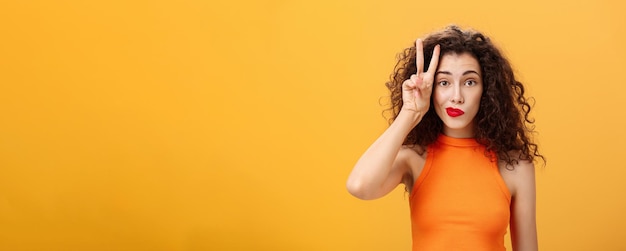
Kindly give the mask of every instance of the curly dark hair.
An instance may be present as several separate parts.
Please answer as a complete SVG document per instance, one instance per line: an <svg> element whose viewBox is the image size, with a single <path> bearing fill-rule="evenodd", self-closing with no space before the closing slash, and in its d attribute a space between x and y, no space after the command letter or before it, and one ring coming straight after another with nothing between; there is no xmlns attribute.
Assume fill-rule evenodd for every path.
<svg viewBox="0 0 626 251"><path fill-rule="evenodd" d="M495 153L498 159L506 162L507 168L512 167L520 160L534 161L540 157L545 164L545 157L539 153L537 144L533 142L531 137L534 131L534 120L529 117L531 106L529 102L533 99L524 97L524 87L522 83L516 80L511 65L489 38L477 31L470 29L464 30L452 24L441 31L432 33L423 39L424 63L423 69L428 69L435 45L440 45L440 57L447 54L454 53L458 54L469 53L478 60L483 77L483 90L479 109L473 122L475 130L475 139L486 148L488 157ZM398 115L403 105L402 96L402 83L417 71L415 63L416 48L414 44L398 55L398 61L390 78L386 85L391 93L391 106L388 110L392 115L388 122L393 122ZM442 133L443 123L433 109L433 97L431 96L431 107L419 123L406 137L404 144L417 146L421 155L425 148L436 141L438 135Z"/></svg>

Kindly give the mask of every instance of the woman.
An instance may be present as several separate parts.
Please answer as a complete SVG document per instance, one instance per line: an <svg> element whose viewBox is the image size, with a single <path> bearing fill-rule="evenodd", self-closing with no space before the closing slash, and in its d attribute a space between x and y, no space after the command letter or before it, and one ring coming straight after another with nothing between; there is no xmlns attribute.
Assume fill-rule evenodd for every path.
<svg viewBox="0 0 626 251"><path fill-rule="evenodd" d="M515 79L511 65L488 38L475 30L463 30L455 26L451 26L416 41L415 46L405 49L387 86L391 92L393 118L389 127L368 149L357 162L347 181L347 188L351 194L361 199L375 199L384 196L402 182L410 193L410 205L412 225L413 250L504 250L504 236L509 222L513 251L538 250L535 210L535 182L533 161L544 157L538 153L537 146L531 139L533 121L529 119L530 106L524 95L524 86Z"/></svg>

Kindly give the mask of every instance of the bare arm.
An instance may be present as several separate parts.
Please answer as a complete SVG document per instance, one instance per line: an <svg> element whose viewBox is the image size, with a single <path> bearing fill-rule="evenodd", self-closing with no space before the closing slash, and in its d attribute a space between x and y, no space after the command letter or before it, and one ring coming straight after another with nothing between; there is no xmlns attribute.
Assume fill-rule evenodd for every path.
<svg viewBox="0 0 626 251"><path fill-rule="evenodd" d="M514 180L515 184L515 193L512 199L511 212L511 233L512 247L513 251L538 251L538 245L536 219L536 199L535 176L535 169L532 162L524 161L520 161L518 166L515 167L515 176Z"/></svg>
<svg viewBox="0 0 626 251"><path fill-rule="evenodd" d="M401 148L404 140L411 130L417 125L429 108L433 81L439 58L439 46L435 47L428 72L422 72L423 66L423 50L421 40L416 40L416 58L417 72L404 82L402 86L403 94L403 106L397 117L387 130L372 144L356 163L347 181L347 189L353 195L361 199L375 199L384 196L395 188L406 174L410 174L410 167L406 158L398 157Z"/></svg>
<svg viewBox="0 0 626 251"><path fill-rule="evenodd" d="M394 189L397 185L401 183L404 175L411 171L405 159L397 157L405 137L406 137L413 127L412 125L415 118L421 119L421 114L410 115L401 113L385 132L371 145L358 161L352 171L348 179L347 186L349 192L356 197L362 199L376 199L385 195Z"/></svg>

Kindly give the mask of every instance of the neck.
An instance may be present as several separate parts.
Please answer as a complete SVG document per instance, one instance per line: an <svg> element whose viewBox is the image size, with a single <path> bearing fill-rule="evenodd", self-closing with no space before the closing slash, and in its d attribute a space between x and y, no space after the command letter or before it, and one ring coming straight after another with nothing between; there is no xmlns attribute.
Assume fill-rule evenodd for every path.
<svg viewBox="0 0 626 251"><path fill-rule="evenodd" d="M456 138L474 138L474 133L472 129L470 128L465 128L457 129L449 128L444 126L443 130L443 134L449 137Z"/></svg>

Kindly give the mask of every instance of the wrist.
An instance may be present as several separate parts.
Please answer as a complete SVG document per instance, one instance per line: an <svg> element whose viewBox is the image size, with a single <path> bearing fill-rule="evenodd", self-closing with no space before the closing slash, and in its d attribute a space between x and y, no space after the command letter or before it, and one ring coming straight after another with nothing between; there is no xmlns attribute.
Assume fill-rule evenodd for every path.
<svg viewBox="0 0 626 251"><path fill-rule="evenodd" d="M410 125L409 131L410 130L414 128L421 120L423 117L423 113L419 111L411 110L406 110L402 109L394 121L395 122L406 125Z"/></svg>

